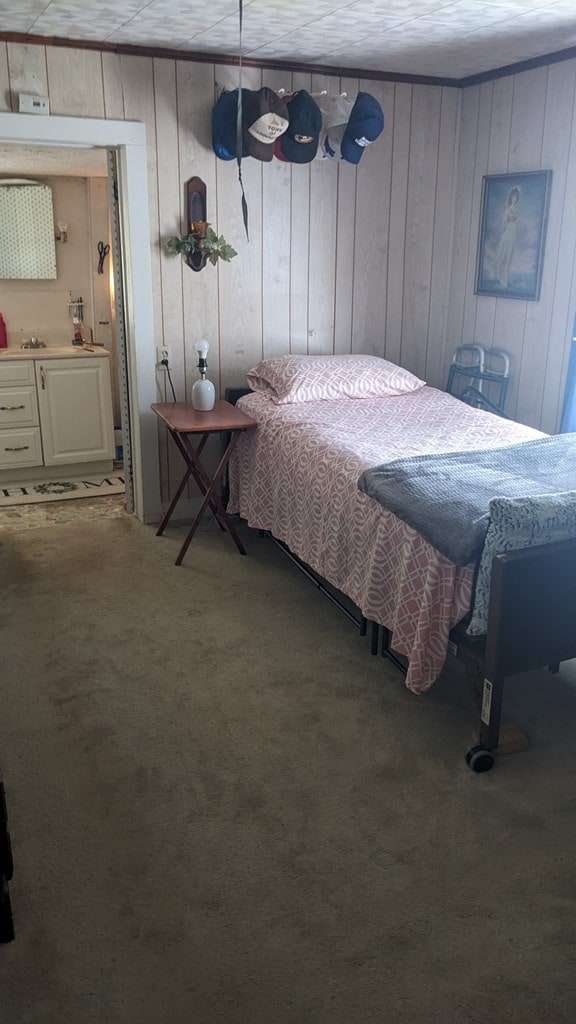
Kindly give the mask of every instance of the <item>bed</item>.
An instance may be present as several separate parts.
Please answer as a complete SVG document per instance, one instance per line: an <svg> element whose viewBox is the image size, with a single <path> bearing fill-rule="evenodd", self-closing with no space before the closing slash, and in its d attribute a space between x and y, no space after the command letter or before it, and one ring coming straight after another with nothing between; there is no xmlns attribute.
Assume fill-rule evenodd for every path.
<svg viewBox="0 0 576 1024"><path fill-rule="evenodd" d="M252 392L240 399L240 407L258 422L258 428L242 437L230 467L228 511L239 514L249 526L269 532L307 566L352 601L365 619L384 628L388 648L407 659L406 685L417 694L426 691L440 675L449 649L484 683L479 741L468 755L471 768L484 771L494 762L489 752L499 743L501 694L504 675L576 656L576 638L572 642L571 611L576 603L569 571L563 579L561 607L571 609L566 622L554 632L554 641L524 655L522 645L528 615L536 615L537 625L550 609L550 592L555 593L559 566L572 565L576 520L566 533L543 535L553 545L544 558L532 554L543 549L536 536L529 560L515 552L494 555L490 591L499 601L483 610L488 625L479 637L466 635L477 586L479 557L458 565L408 523L358 487L365 472L403 460L450 453L498 451L546 438L541 432L465 404L454 397L429 386L406 371L376 357L280 357L262 362L247 375ZM519 617L519 600L534 589L525 567L539 574L538 590L546 589L548 606L524 609ZM513 658L504 640L513 633L510 614L517 627ZM488 659L492 678L487 678Z"/></svg>

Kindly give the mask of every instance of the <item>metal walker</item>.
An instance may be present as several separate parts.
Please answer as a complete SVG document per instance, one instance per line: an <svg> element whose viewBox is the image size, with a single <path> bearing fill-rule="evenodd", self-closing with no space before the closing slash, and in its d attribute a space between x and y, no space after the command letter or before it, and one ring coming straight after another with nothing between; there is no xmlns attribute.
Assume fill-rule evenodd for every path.
<svg viewBox="0 0 576 1024"><path fill-rule="evenodd" d="M456 349L453 354L447 378L446 391L470 405L479 408L483 408L505 417L504 408L509 382L509 356L501 350L493 349L487 350L477 344L464 344Z"/></svg>

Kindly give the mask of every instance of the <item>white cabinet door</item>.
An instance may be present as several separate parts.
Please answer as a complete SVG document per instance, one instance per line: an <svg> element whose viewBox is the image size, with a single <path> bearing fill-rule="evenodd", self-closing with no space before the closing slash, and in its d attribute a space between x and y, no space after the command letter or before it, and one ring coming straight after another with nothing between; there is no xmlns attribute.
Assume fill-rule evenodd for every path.
<svg viewBox="0 0 576 1024"><path fill-rule="evenodd" d="M36 360L36 373L39 409L45 465L60 465L112 459L114 455L114 438L109 365L107 357L77 358Z"/></svg>

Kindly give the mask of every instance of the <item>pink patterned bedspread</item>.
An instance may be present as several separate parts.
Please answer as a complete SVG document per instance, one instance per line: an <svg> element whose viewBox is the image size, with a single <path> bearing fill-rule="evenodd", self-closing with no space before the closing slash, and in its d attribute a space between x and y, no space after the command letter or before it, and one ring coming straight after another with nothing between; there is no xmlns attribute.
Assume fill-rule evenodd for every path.
<svg viewBox="0 0 576 1024"><path fill-rule="evenodd" d="M428 386L408 394L386 398L344 399L278 406L259 393L242 398L239 405L260 424L257 429L242 434L231 463L229 511L238 513L252 527L267 530L331 584L348 596L367 618L390 629L392 648L410 659L406 686L421 694L439 677L446 657L449 631L469 611L472 595L474 566L457 567L413 530L356 487L363 470L403 456L498 447L543 436L534 429L470 407L450 395Z"/></svg>

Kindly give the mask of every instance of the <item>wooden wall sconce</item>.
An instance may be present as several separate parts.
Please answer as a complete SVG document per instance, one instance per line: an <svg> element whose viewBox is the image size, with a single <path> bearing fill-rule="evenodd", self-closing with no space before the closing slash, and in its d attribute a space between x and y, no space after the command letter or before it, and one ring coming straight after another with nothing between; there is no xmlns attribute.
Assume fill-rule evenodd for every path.
<svg viewBox="0 0 576 1024"><path fill-rule="evenodd" d="M187 232L197 234L200 242L205 235L207 226L206 185L199 177L195 176L188 180L186 188ZM201 250L188 254L186 262L193 271L200 271L207 265L208 253ZM192 225L201 225L200 230Z"/></svg>

